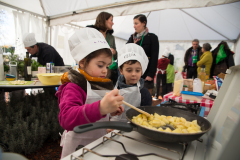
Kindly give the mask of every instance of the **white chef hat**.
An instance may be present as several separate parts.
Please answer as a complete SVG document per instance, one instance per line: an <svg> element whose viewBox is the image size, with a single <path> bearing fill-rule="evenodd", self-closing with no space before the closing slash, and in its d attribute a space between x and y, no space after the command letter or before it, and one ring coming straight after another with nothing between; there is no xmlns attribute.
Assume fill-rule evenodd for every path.
<svg viewBox="0 0 240 160"><path fill-rule="evenodd" d="M29 47L34 45L38 43L37 42L35 38L35 34L33 33L28 33L24 35L24 37L23 42L25 47Z"/></svg>
<svg viewBox="0 0 240 160"><path fill-rule="evenodd" d="M138 60L136 61L140 62L142 69L142 73L143 75L146 70L148 65L148 57L147 57L145 52L142 47L134 43L127 43L118 53L118 67L119 67L126 62L130 60Z"/></svg>
<svg viewBox="0 0 240 160"><path fill-rule="evenodd" d="M70 49L71 54L73 58L76 62L77 63L94 51L105 48L111 49L110 48L102 33L101 33L97 30L93 28L83 28L78 30L69 38L69 40L68 41Z"/></svg>
<svg viewBox="0 0 240 160"><path fill-rule="evenodd" d="M166 47L163 53L163 56L168 58L170 54L170 52L169 47Z"/></svg>

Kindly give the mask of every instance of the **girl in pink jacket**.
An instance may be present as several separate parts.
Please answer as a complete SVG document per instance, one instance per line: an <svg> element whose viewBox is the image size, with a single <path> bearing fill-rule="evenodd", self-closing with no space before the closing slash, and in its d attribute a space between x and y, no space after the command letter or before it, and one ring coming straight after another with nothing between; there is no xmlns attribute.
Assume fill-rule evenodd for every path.
<svg viewBox="0 0 240 160"><path fill-rule="evenodd" d="M95 130L80 134L77 134L72 131L74 127L79 125L96 122L97 121L109 121L109 112L112 116L119 115L125 110L121 107L123 97L119 95L118 89L112 90L114 87L110 79L106 78L109 65L112 65L112 53L108 44L102 34L94 28L84 28L75 32L69 40L70 51L75 61L79 63L79 69L75 70L71 70L63 74L61 78L62 85L59 88L56 94L58 98L59 108L60 108L59 119L60 124L65 130L62 136L61 142L62 150L62 154L61 159L75 151L78 146L84 146L101 137L107 133L105 129ZM106 92L110 93L104 96Z"/></svg>

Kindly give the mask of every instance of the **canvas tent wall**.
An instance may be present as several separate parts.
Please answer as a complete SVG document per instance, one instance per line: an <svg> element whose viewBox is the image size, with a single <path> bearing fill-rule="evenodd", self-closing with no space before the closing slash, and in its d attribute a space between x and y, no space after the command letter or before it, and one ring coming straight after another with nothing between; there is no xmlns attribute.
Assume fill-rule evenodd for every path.
<svg viewBox="0 0 240 160"><path fill-rule="evenodd" d="M221 40L227 40L232 47L232 48L239 49L239 44L234 46L233 45L237 38L240 31L240 22L238 18L240 14L240 3L233 0L204 0L200 1L196 0L178 0L158 1L140 0L136 1L112 0L87 0L83 1L77 0L70 0L66 1L62 0L3 0L0 3L8 4L11 7L15 7L30 11L32 14L44 16L49 20L49 25L52 25L51 34L52 36L51 41L52 45L57 48L60 53L63 57L71 57L68 49L67 40L74 30L78 28L73 26L81 26L83 27L91 22L79 22L81 21L94 19L91 23L91 25L99 12L104 11L111 12L114 16L114 26L117 48L120 48L126 41L130 35L134 32L132 23L132 19L135 14L142 13L148 15L148 26L150 31L158 35L160 42L160 56L166 45L170 45L173 53L174 51L178 55L183 54L184 50L190 46L192 38L198 38L202 42L210 42L213 46L218 44ZM73 59L69 58L67 62L68 64L72 64ZM63 24L71 24L72 30L67 27ZM238 56L240 51L236 50ZM72 11L76 11L74 15Z"/></svg>
<svg viewBox="0 0 240 160"><path fill-rule="evenodd" d="M236 15L240 15L239 8L240 4L238 1L237 3L220 5L211 7L186 9L181 10L179 9L171 9L144 13L148 18L148 25L149 31L155 33L159 38L160 47L159 58L166 47L169 47L173 55L175 55L176 59L175 63L176 69L180 69L183 64L183 58L186 50L191 46L191 42L194 38L198 38L200 41L200 46L204 43L209 42L214 49L222 40L227 41L231 49L234 50L234 41L239 33L240 24ZM126 42L130 36L134 32L133 23L133 19L134 15L127 15L129 16L114 17L114 37L115 35L117 49L120 49ZM91 21L76 22L72 22L69 24L74 24L78 26L84 27L87 25L94 24L96 20L89 20ZM53 41L58 39L56 36ZM213 15L210 18L209 15ZM60 28L64 28L62 25Z"/></svg>

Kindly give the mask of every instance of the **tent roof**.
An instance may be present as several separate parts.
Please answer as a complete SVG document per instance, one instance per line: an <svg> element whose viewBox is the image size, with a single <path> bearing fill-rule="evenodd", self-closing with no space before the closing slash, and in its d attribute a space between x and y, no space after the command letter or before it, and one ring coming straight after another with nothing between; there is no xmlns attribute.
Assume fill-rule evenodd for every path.
<svg viewBox="0 0 240 160"><path fill-rule="evenodd" d="M62 17L63 15L67 15L71 14L75 11L77 13L83 13L91 11L96 11L100 12L109 8L113 10L117 8L122 8L121 13L114 13L114 16L127 15L135 14L164 9L197 8L202 7L206 7L235 2L239 0L200 0L202 1L196 0L170 0L166 1L160 0L106 0L1 0L1 2L7 4L11 6L17 7L27 11L30 11L37 14L50 17L50 19L58 17ZM84 20L89 20L94 18L89 17Z"/></svg>
<svg viewBox="0 0 240 160"><path fill-rule="evenodd" d="M170 9L150 12L144 13L148 18L147 26L148 26L150 32L155 33L158 37L160 41L181 41L186 41L191 40L196 38L200 40L236 40L240 32L240 23L238 15L240 15L240 2L233 3L209 7L200 8L182 9ZM114 36L127 40L128 40L129 36L134 33L133 22L133 17L136 15L130 15L128 16L114 17L114 23L113 27L114 31ZM89 21L77 22L71 22L74 24L84 27L87 25L96 23L94 19Z"/></svg>
<svg viewBox="0 0 240 160"><path fill-rule="evenodd" d="M88 24L93 24L96 17L101 11L106 11L112 13L114 16L114 21L115 25L113 26L115 31L114 35L120 38L127 39L134 32L132 20L134 15L141 13L148 15L148 25L150 32L157 34L160 40L168 41L177 40L191 40L195 38L202 40L236 40L240 32L240 22L238 18L240 14L240 2L235 2L239 0L170 0L166 1L158 0L134 0L130 1L122 0L48 0L1 0L0 4L4 3L13 8L18 8L35 13L41 16L48 16L50 20L50 26L69 23L76 24L84 27ZM73 15L73 10L77 13ZM85 21L87 20L94 20L92 21Z"/></svg>
<svg viewBox="0 0 240 160"><path fill-rule="evenodd" d="M44 16L44 13L39 0L1 0L0 4L5 3L3 4L7 4L5 5L12 8L19 8L23 10L29 11L33 13L35 13L41 16Z"/></svg>

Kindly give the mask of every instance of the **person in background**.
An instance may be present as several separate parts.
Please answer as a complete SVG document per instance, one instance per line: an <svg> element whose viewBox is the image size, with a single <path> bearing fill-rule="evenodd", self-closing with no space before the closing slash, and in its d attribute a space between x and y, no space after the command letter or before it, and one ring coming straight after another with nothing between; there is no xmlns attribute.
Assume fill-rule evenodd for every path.
<svg viewBox="0 0 240 160"><path fill-rule="evenodd" d="M124 101L125 101L137 107L142 106L151 106L152 104L152 97L147 88L144 87L144 79L141 78L142 74L143 75L147 68L148 62L148 58L145 53L143 49L143 48L138 45L133 43L129 43L124 46L119 52L118 56L118 60L119 70L121 74L119 77L115 87L120 90L119 91L120 95L124 96ZM110 120L113 121L121 121L126 122L128 121L125 114L121 114L122 115L112 117ZM129 109L131 108L123 104L124 109L124 113Z"/></svg>
<svg viewBox="0 0 240 160"><path fill-rule="evenodd" d="M197 78L197 67L196 63L198 62L201 55L202 55L201 48L199 45L199 41L198 39L194 39L192 42L192 47L191 47L186 51L184 59L185 67L184 65L184 70L187 70L187 77L188 79L192 79L193 77L193 79Z"/></svg>
<svg viewBox="0 0 240 160"><path fill-rule="evenodd" d="M147 65L147 69L145 72L142 76L143 79L145 79L145 83L144 86L149 89L150 94L152 94L152 90L154 87L154 78L156 73L158 61L159 47L159 43L158 38L155 34L151 33L149 33L147 26L147 19L145 15L141 14L137 15L133 18L134 24L135 33L131 35L127 43L134 43L141 46L144 50L149 60L148 67Z"/></svg>
<svg viewBox="0 0 240 160"><path fill-rule="evenodd" d="M61 78L61 82L62 84L55 95L57 96L60 110L59 115L59 123L65 130L62 136L61 142L62 150L62 154L61 158L63 158L76 150L76 148L80 146L82 147L101 137L107 133L106 129L95 130L80 134L76 134L73 130L74 127L79 125L96 122L97 121L109 121L109 112L111 116L120 115L124 110L121 105L122 103L123 97L119 95L119 91L117 89L113 90L113 85L110 79L106 78L109 66L112 64L112 52L107 42L101 33L95 29L91 28L84 28L76 31L68 40L71 53L75 61L79 63L79 68L76 70L72 70L65 72ZM103 92L98 92L95 90L100 90ZM107 91L109 94L105 95Z"/></svg>
<svg viewBox="0 0 240 160"><path fill-rule="evenodd" d="M101 32L107 41L111 49L113 56L113 64L109 67L110 71L111 69L110 76L111 81L112 79L113 85L115 85L118 77L118 67L116 62L115 62L117 59L117 53L116 49L115 40L114 36L112 35L114 31L113 32L112 26L114 25L113 20L113 15L109 13L105 12L101 12L97 17L96 20L95 25L90 25L86 27L89 27L94 28Z"/></svg>
<svg viewBox="0 0 240 160"><path fill-rule="evenodd" d="M203 53L200 58L200 59L197 63L198 68L197 69L198 75L201 71L201 66L204 65L205 65L205 71L206 75L210 76L210 71L213 61L212 53L210 51L212 47L211 46L209 43L204 43L202 49L202 53Z"/></svg>
<svg viewBox="0 0 240 160"><path fill-rule="evenodd" d="M173 85L175 77L175 73L174 62L174 55L172 55L171 52L168 58L170 61L170 62L167 67L166 71L167 81L167 93L172 92L173 90Z"/></svg>
<svg viewBox="0 0 240 160"><path fill-rule="evenodd" d="M170 52L168 48L166 48L163 53L162 57L158 60L157 71L158 71L157 73L156 86L156 90L155 97L153 97L153 100L158 100L160 87L162 83L162 89L161 96L163 97L167 92L167 82L166 71L167 67L170 62L170 60L168 59Z"/></svg>
<svg viewBox="0 0 240 160"><path fill-rule="evenodd" d="M233 53L229 48L228 44L226 42L222 41L212 52L213 59L213 63L211 69L210 77L215 76L216 76L221 73L223 73L225 74L227 69L231 67L231 66L235 66L233 55L234 55L234 51ZM216 61L217 57L218 55L219 57L219 51L221 47L222 45L223 47L223 51L224 53L222 54L225 54L225 58L223 58L218 61Z"/></svg>
<svg viewBox="0 0 240 160"><path fill-rule="evenodd" d="M30 58L35 57L39 58L38 59L38 61L41 65L45 66L47 62L48 63L53 62L55 66L64 66L64 63L62 58L56 50L51 46L45 43L37 43L36 39L35 38L35 34L33 33L29 33L27 34L26 34L23 41L25 48L31 55Z"/></svg>

